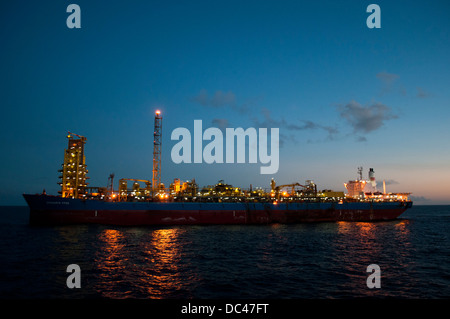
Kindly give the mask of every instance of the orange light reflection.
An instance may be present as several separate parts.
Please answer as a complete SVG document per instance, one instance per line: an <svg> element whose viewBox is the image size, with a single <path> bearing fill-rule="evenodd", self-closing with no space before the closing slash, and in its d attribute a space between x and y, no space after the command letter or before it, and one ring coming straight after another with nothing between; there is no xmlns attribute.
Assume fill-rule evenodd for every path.
<svg viewBox="0 0 450 319"><path fill-rule="evenodd" d="M180 272L178 268L178 264L181 258L180 248L178 237L183 230L178 228L170 228L166 229L159 229L152 232L150 241L144 244L143 250L146 255L144 258L148 266L142 268L139 280L142 287L146 289L148 294L155 298L163 298L169 291L173 291L181 288L181 283Z"/></svg>
<svg viewBox="0 0 450 319"><path fill-rule="evenodd" d="M96 266L101 273L99 276L103 279L101 282L101 288L96 289L101 291L102 295L109 298L123 298L123 293L117 288L123 280L122 276L124 271L125 271L127 259L123 251L124 245L124 236L121 231L113 229L105 229L99 236L99 241L102 245L98 252L96 260Z"/></svg>

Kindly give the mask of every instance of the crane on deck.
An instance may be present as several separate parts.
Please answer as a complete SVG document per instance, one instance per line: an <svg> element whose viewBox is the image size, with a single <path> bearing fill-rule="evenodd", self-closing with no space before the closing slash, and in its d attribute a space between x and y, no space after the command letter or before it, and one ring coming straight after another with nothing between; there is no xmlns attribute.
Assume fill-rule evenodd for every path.
<svg viewBox="0 0 450 319"><path fill-rule="evenodd" d="M296 192L295 187L301 187L301 193L305 195L312 195L316 196L317 194L317 188L316 184L312 181L307 179L306 184L308 185L303 185L299 183L292 183L290 184L276 185L274 178L271 181L271 190L272 196L278 199L280 196L280 191L284 188L288 187L292 189L290 193L284 192L282 192L283 196L295 196Z"/></svg>

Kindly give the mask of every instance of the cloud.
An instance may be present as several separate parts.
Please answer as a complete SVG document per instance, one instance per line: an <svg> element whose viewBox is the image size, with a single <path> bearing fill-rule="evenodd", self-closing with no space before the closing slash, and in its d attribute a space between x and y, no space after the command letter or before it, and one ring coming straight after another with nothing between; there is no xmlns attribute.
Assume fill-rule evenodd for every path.
<svg viewBox="0 0 450 319"><path fill-rule="evenodd" d="M309 130L322 130L327 132L327 139L330 140L334 139L334 137L339 131L336 127L328 126L319 124L309 120L305 120L292 122L287 122L284 118L278 119L273 118L270 111L266 108L261 108L261 114L263 118L261 121L257 116L252 118L253 122L256 127L278 127L288 132L287 134L280 131L280 144L287 140L289 140L297 144L298 142L295 132Z"/></svg>
<svg viewBox="0 0 450 319"><path fill-rule="evenodd" d="M191 98L191 102L192 101L201 105L211 107L221 107L227 105L234 105L235 103L235 95L232 91L227 92L223 92L220 90L216 91L212 97L209 97L207 91L203 89L199 93L199 94Z"/></svg>
<svg viewBox="0 0 450 319"><path fill-rule="evenodd" d="M392 85L393 82L399 78L399 75L391 73L385 72L387 71L383 71L376 74L376 77L381 80L384 84L388 85Z"/></svg>
<svg viewBox="0 0 450 319"><path fill-rule="evenodd" d="M290 141L297 144L300 131L321 131L326 133L326 138L317 140L314 142L320 142L324 141L335 140L339 134L338 124L333 126L320 124L310 120L293 120L282 117L277 118L273 117L270 110L264 107L260 108L259 113L257 110L258 98L251 99L244 103L238 103L235 94L231 91L225 92L218 89L213 95L209 94L207 90L203 89L197 95L190 98L190 101L208 108L219 108L223 107L231 109L247 116L253 122L253 126L259 128L280 128L280 147L286 141ZM230 125L229 120L222 118L216 118L212 120L213 126L217 127L223 131ZM311 138L307 142L312 143ZM363 141L366 138L362 137Z"/></svg>
<svg viewBox="0 0 450 319"><path fill-rule="evenodd" d="M308 120L304 120L292 123L288 123L283 117L281 120L277 120L272 117L270 112L267 108L263 108L261 112L264 117L264 122L259 122L258 120L254 120L258 127L272 127L276 126L286 128L287 130L294 131L311 130L320 129L324 130L330 134L334 134L338 133L338 129L335 127L321 125L312 121Z"/></svg>
<svg viewBox="0 0 450 319"><path fill-rule="evenodd" d="M401 77L398 75L393 73L389 73L385 71L383 71L376 74L376 77L380 80L382 84L382 88L381 93L382 95L388 93L392 92L396 93L395 92L399 93L404 96L406 95L406 90L397 80Z"/></svg>
<svg viewBox="0 0 450 319"><path fill-rule="evenodd" d="M385 122L389 120L398 118L398 116L392 113L391 109L387 106L381 103L377 102L373 104L368 106L364 106L353 100L345 105L338 106L339 115L349 123L353 128L354 133L365 134L369 133L378 129L383 126Z"/></svg>
<svg viewBox="0 0 450 319"><path fill-rule="evenodd" d="M417 95L415 95L419 98L426 98L430 96L430 94L422 89L423 88L417 87Z"/></svg>
<svg viewBox="0 0 450 319"><path fill-rule="evenodd" d="M236 98L235 94L231 91L225 92L218 90L211 96L208 94L207 90L203 89L195 96L190 98L190 101L205 107L215 108L226 107L230 107L236 111L240 112L241 114L248 113L251 107L254 102L253 101L249 101L243 104L239 104L236 102Z"/></svg>
<svg viewBox="0 0 450 319"><path fill-rule="evenodd" d="M338 129L335 127L327 126L319 124L316 123L309 120L305 120L307 121L302 121L302 124L287 124L286 122L286 128L290 130L299 130L297 131L304 130L310 130L321 129L325 131L331 136L338 133Z"/></svg>
<svg viewBox="0 0 450 319"><path fill-rule="evenodd" d="M367 140L367 138L363 136L359 136L357 139L357 142L366 142Z"/></svg>
<svg viewBox="0 0 450 319"><path fill-rule="evenodd" d="M409 196L409 199L415 202L431 202L431 199L428 198L423 196Z"/></svg>
<svg viewBox="0 0 450 319"><path fill-rule="evenodd" d="M391 179L387 179L389 180L385 180L385 184L388 185L393 185L398 184L400 183L396 181Z"/></svg>
<svg viewBox="0 0 450 319"><path fill-rule="evenodd" d="M225 132L226 128L229 127L229 121L226 119L218 119L216 118L212 120L212 125L217 127L223 132Z"/></svg>

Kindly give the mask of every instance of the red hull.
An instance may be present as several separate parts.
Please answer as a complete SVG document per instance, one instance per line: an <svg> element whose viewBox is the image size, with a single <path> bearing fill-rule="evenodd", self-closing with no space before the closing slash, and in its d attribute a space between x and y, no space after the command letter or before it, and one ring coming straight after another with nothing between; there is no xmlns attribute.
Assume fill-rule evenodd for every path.
<svg viewBox="0 0 450 319"><path fill-rule="evenodd" d="M207 224L256 224L318 222L335 221L363 221L386 220L397 219L407 208L397 208L395 209L385 209L377 211L364 210L344 211L332 211L314 210L295 212L297 211L273 211L269 213L266 211L188 211L171 211L121 210L116 211L104 210L92 211L88 210L60 211L55 210L49 211L31 211L30 220L31 224L88 224L86 223L130 226L135 225L164 225Z"/></svg>
<svg viewBox="0 0 450 319"><path fill-rule="evenodd" d="M69 199L45 195L28 195L24 195L30 208L30 224L83 224L88 223L122 225L167 225L198 224L258 224L281 223L321 222L330 221L366 221L395 219L412 206L412 202L346 202L342 203L328 202L294 202L282 203L260 202L217 202L213 203L189 202L109 202L90 200Z"/></svg>

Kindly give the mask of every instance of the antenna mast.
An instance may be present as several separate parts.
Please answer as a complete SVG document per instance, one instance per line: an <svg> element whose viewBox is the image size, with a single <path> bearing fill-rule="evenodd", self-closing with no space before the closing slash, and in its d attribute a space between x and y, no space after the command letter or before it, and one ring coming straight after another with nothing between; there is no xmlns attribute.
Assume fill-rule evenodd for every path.
<svg viewBox="0 0 450 319"><path fill-rule="evenodd" d="M357 180L362 180L362 177L363 167L358 167L358 173L359 179Z"/></svg>

